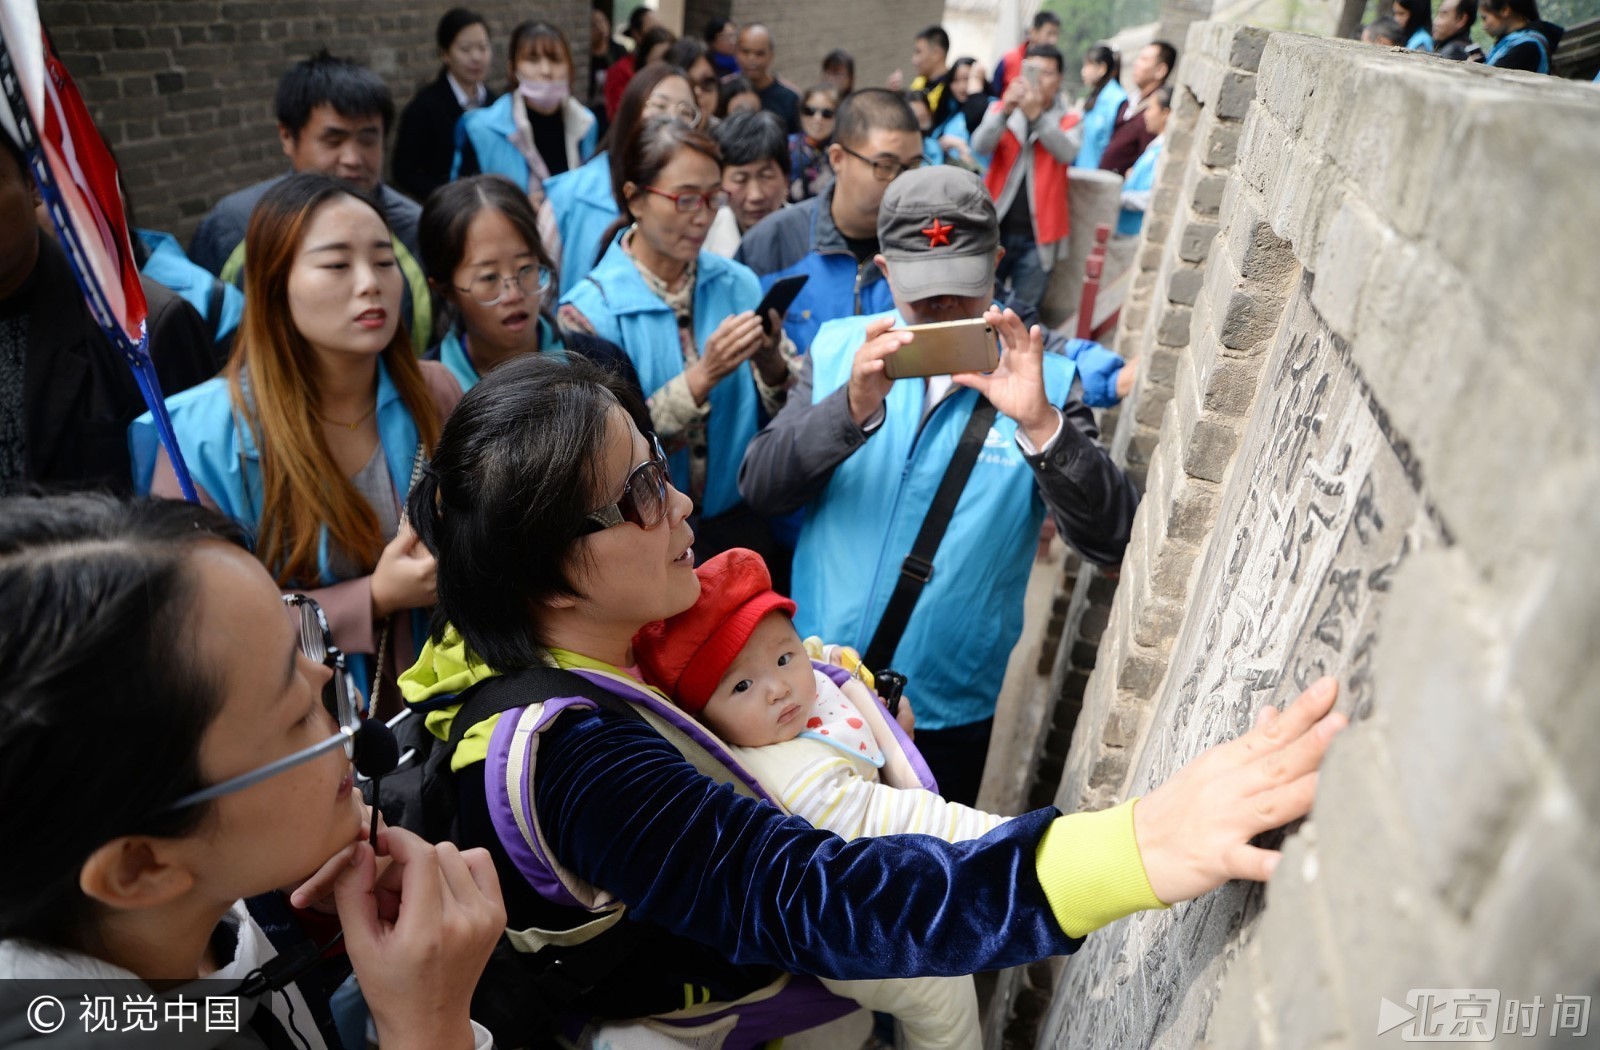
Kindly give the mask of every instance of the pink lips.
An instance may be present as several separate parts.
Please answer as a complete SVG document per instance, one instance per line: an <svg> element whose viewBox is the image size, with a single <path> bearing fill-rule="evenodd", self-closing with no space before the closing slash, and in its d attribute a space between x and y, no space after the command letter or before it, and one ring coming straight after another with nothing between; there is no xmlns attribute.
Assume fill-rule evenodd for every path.
<svg viewBox="0 0 1600 1050"><path fill-rule="evenodd" d="M786 724L796 717L800 710L799 704L791 704L783 710L778 719L778 724Z"/></svg>
<svg viewBox="0 0 1600 1050"><path fill-rule="evenodd" d="M387 312L381 308L367 311L356 317L356 323L364 328L373 329L381 328L385 323L387 316Z"/></svg>

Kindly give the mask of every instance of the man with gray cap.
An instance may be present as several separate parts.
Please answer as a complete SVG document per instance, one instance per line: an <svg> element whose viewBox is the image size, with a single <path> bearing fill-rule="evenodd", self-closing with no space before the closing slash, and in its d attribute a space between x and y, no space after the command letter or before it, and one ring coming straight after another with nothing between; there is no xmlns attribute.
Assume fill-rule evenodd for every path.
<svg viewBox="0 0 1600 1050"><path fill-rule="evenodd" d="M740 492L752 508L769 516L806 508L792 569L797 629L871 654L909 679L918 717L917 743L948 799L971 804L976 798L1006 660L1021 631L1023 596L1043 516L1048 508L1066 539L1090 561L1107 566L1121 561L1138 495L1098 442L1097 426L1083 399L1077 361L1045 351L1046 333L993 306L994 269L1002 255L994 203L976 174L944 166L909 171L891 184L879 209L877 265L889 280L895 311L829 321L818 332L785 407L748 447L740 472ZM904 326L981 318L998 330L1002 353L995 371L895 381L885 376L885 360L917 337ZM950 506L946 471L968 431L982 443L932 556L923 528L934 506Z"/></svg>

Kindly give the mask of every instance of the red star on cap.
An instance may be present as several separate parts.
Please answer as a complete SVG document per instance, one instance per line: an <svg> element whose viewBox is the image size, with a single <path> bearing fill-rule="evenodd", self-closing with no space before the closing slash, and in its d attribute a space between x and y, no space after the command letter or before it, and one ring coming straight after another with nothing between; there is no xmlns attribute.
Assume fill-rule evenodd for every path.
<svg viewBox="0 0 1600 1050"><path fill-rule="evenodd" d="M929 238L929 248L951 245L950 235L954 228L952 224L943 224L941 219L935 218L930 227L924 228L918 231Z"/></svg>

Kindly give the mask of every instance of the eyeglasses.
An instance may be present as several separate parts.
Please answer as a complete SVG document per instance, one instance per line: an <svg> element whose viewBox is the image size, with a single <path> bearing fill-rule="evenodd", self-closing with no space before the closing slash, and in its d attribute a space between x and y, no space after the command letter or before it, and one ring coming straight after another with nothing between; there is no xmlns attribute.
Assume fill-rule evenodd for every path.
<svg viewBox="0 0 1600 1050"><path fill-rule="evenodd" d="M643 189L647 192L673 201L677 212L685 214L695 213L707 206L713 211L717 211L728 203L728 194L720 189L709 193L694 192L675 194L645 185Z"/></svg>
<svg viewBox="0 0 1600 1050"><path fill-rule="evenodd" d="M919 168L924 161L920 156L909 163L904 163L898 160L869 158L845 145L840 142L841 150L869 165L875 178L881 182L891 182L906 171Z"/></svg>
<svg viewBox="0 0 1600 1050"><path fill-rule="evenodd" d="M692 81L692 86L696 91L712 92L716 92L719 85L718 79L714 77L707 77Z"/></svg>
<svg viewBox="0 0 1600 1050"><path fill-rule="evenodd" d="M836 114L836 110L832 108L806 106L802 106L801 112L803 116L810 117L821 117L827 119L833 119Z"/></svg>
<svg viewBox="0 0 1600 1050"><path fill-rule="evenodd" d="M699 108L689 103L681 102L670 102L652 97L646 100L643 108L644 114L653 114L670 115L692 126L698 126L701 119L701 112Z"/></svg>
<svg viewBox="0 0 1600 1050"><path fill-rule="evenodd" d="M513 281L525 295L545 294L553 284L553 275L545 267L534 264L529 264L520 268L514 275L502 276L496 273L485 274L472 280L467 288L456 287L458 291L470 294L475 301L484 306L495 306L504 300L510 291Z"/></svg>
<svg viewBox="0 0 1600 1050"><path fill-rule="evenodd" d="M651 458L635 467L628 476L619 499L587 515L580 535L590 535L628 522L645 529L653 528L665 518L667 504L668 468L665 455L658 439L653 433L650 437Z"/></svg>
<svg viewBox="0 0 1600 1050"><path fill-rule="evenodd" d="M338 732L330 738L248 772L182 797L168 808L176 811L243 790L342 747L347 760L354 760L356 734L364 720L357 703L358 693L347 667L345 655L333 644L327 620L316 601L304 595L283 595L284 605L297 611L299 619L299 648L310 660L332 669L333 675L323 690L323 704L338 722Z"/></svg>

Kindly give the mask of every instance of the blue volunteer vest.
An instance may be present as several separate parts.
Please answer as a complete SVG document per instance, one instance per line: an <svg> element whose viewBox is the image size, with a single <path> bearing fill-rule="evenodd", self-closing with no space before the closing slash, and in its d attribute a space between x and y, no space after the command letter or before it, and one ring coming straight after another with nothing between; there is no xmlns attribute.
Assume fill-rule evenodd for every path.
<svg viewBox="0 0 1600 1050"><path fill-rule="evenodd" d="M547 200L554 213L562 242L559 281L559 290L564 296L593 269L606 230L619 215L612 191L608 152L601 152L580 167L553 177L545 185Z"/></svg>
<svg viewBox="0 0 1600 1050"><path fill-rule="evenodd" d="M1109 143L1113 131L1117 109L1128 97L1126 91L1118 81L1110 80L1096 98L1095 106L1084 114L1081 123L1082 145L1070 166L1086 169L1098 168L1102 156Z"/></svg>
<svg viewBox="0 0 1600 1050"><path fill-rule="evenodd" d="M259 526L264 502L259 453L251 426L235 414L226 377L218 376L166 400L182 455L196 485L205 491L223 513L255 534ZM389 476L403 499L408 491L420 437L410 411L379 360L376 420ZM148 496L160 445L151 413L146 412L128 427L135 493ZM329 536L324 526L319 543L319 580L302 582L306 587L324 587L340 582L330 571ZM364 695L370 690L373 657L346 653L352 671ZM412 636L418 648L428 635L428 614L412 610Z"/></svg>
<svg viewBox="0 0 1600 1050"><path fill-rule="evenodd" d="M1164 143L1163 138L1158 138L1149 145L1128 171L1123 184L1122 190L1152 190L1154 171ZM1121 208L1116 233L1123 236L1136 236L1141 232L1145 213L1136 209Z"/></svg>
<svg viewBox="0 0 1600 1050"><path fill-rule="evenodd" d="M460 330L453 328L435 348L425 355L426 359L439 361L456 379L463 393L472 389L480 380L481 376L462 343ZM559 333L541 312L537 322L540 335L538 347L540 352L564 354L565 349Z"/></svg>
<svg viewBox="0 0 1600 1050"><path fill-rule="evenodd" d="M1507 34L1499 39L1491 50L1485 63L1490 66L1498 66L1500 59L1510 50L1521 43L1532 42L1538 47L1540 57L1536 72L1547 75L1549 71L1549 61L1550 47L1548 39L1541 33L1528 26Z"/></svg>
<svg viewBox="0 0 1600 1050"><path fill-rule="evenodd" d="M940 729L969 724L992 716L1009 654L1021 632L1024 594L1045 510L1032 473L1015 441L1017 423L998 414L934 558L934 569L890 664L908 677L920 728ZM976 401L977 392L959 387L938 404L923 425L924 382L906 379L892 385L882 426L836 468L821 496L807 508L795 555L793 581L797 630L866 651ZM813 404L845 385L871 316L834 321L823 327L812 346ZM1064 405L1075 373L1075 364L1058 354L1044 355L1047 394L1053 405Z"/></svg>
<svg viewBox="0 0 1600 1050"><path fill-rule="evenodd" d="M589 319L597 335L622 347L637 371L642 389L648 397L685 371L676 318L670 307L645 284L630 256L621 248L619 233L594 271L560 300L572 305ZM710 518L728 512L741 502L736 480L744 451L758 430L759 397L750 367L742 365L712 388L708 423L707 478L700 512ZM742 264L702 251L698 258L694 305L694 339L699 350L727 316L756 308L761 298L760 284L752 271ZM682 492L689 489L689 453L682 449L668 456L673 482Z"/></svg>
<svg viewBox="0 0 1600 1050"><path fill-rule="evenodd" d="M784 330L801 354L807 352L822 325L829 321L856 315L880 313L894 308L893 298L887 281L875 267L869 269L858 288L861 273L852 254L844 250L823 252L813 249L792 266L760 277L763 292L785 276L806 275L809 279L787 311L784 322ZM817 240L813 215L812 244Z"/></svg>
<svg viewBox="0 0 1600 1050"><path fill-rule="evenodd" d="M480 172L503 175L524 190L528 187L530 171L526 158L511 140L517 130L511 106L520 98L514 88L487 106L464 113L457 124L455 134L456 146L451 168L451 180L459 178L464 144L470 140L477 158ZM586 162L593 156L597 144L599 121L593 120L579 142L579 160Z"/></svg>

